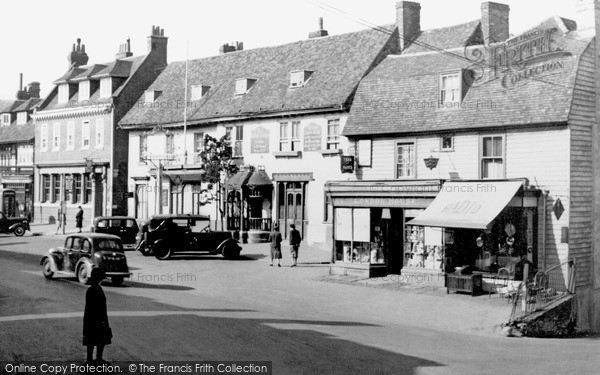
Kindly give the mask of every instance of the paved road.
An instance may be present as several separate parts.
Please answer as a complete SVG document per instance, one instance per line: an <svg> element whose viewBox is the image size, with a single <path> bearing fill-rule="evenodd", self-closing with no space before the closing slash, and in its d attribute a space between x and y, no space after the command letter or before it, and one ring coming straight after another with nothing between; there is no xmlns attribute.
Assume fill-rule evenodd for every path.
<svg viewBox="0 0 600 375"><path fill-rule="evenodd" d="M495 333L489 326L497 310L504 311L506 302L485 297L473 298L467 296L408 292L400 290L353 286L322 281L328 269L320 264L300 264L299 268L269 267L263 247L248 246L245 260L226 261L218 256L162 262L127 252L134 277L123 287L113 287L108 280L103 287L108 299L109 317L115 337L106 351L106 358L112 361L127 360L271 360L276 374L566 374L570 373L595 374L600 366L600 340L591 338L562 340L550 340L505 338ZM80 345L85 287L71 280L45 280L41 275L38 253L62 239L40 237L1 237L0 242L0 360L41 360L58 359L82 361L85 349ZM35 254L24 254L4 251L21 247Z"/></svg>

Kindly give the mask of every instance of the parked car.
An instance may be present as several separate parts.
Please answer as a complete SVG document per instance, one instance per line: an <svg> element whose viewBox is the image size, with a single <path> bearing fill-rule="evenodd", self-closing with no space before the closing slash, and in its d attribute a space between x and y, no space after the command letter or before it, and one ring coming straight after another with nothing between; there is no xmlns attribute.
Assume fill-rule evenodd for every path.
<svg viewBox="0 0 600 375"><path fill-rule="evenodd" d="M89 284L91 271L94 267L103 270L106 276L111 278L113 284L121 285L126 277L131 277L125 256L121 239L117 236L105 234L81 234L69 235L65 240L64 246L53 248L41 259L42 271L44 276L49 279L55 276L65 276L77 278L80 283Z"/></svg>
<svg viewBox="0 0 600 375"><path fill-rule="evenodd" d="M21 217L8 217L2 212L0 212L0 233L12 233L18 236L23 236L26 230L30 230L29 222L27 218Z"/></svg>
<svg viewBox="0 0 600 375"><path fill-rule="evenodd" d="M165 260L176 254L220 254L227 259L232 259L239 256L241 249L238 241L234 239L232 233L227 231L212 231L210 224L210 217L201 215L158 215L151 217L146 234L146 247L158 260Z"/></svg>
<svg viewBox="0 0 600 375"><path fill-rule="evenodd" d="M136 241L136 236L139 230L138 225L135 218L122 216L112 216L108 217L96 217L93 222L91 229L92 232L110 234L118 236L122 240L123 246L125 250L131 250L135 249Z"/></svg>

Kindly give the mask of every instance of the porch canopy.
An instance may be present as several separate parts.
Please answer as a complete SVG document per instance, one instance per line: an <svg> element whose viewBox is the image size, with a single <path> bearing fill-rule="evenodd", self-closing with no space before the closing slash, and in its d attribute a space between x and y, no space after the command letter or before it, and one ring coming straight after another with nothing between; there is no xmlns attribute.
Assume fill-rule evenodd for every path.
<svg viewBox="0 0 600 375"><path fill-rule="evenodd" d="M435 199L422 213L412 220L405 224L414 225L436 227L478 229L486 229L487 225L498 216L524 184L525 180L485 180L481 181L468 181L446 182Z"/></svg>
<svg viewBox="0 0 600 375"><path fill-rule="evenodd" d="M243 186L254 187L269 186L273 185L271 180L268 175L264 170L241 170L231 177L225 184L226 188L233 190L240 190Z"/></svg>

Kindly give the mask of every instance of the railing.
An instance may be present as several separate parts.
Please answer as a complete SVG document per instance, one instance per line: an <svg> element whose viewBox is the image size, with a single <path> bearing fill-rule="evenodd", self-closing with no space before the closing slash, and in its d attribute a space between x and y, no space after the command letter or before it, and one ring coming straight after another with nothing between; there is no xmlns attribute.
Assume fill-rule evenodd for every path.
<svg viewBox="0 0 600 375"><path fill-rule="evenodd" d="M248 225L248 229L250 230L271 231L271 228L272 222L271 218L249 218Z"/></svg>
<svg viewBox="0 0 600 375"><path fill-rule="evenodd" d="M575 294L575 260L570 260L545 270L536 273L532 281L526 283L524 287L522 283L513 298L513 307L510 320L541 310L556 300L570 294Z"/></svg>
<svg viewBox="0 0 600 375"><path fill-rule="evenodd" d="M227 218L227 230L240 230L240 217L231 217L231 216Z"/></svg>

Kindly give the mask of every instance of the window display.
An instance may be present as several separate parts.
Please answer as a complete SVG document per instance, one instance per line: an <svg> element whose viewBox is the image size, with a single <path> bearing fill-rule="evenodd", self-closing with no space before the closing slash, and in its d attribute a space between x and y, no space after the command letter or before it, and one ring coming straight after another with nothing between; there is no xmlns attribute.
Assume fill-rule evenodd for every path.
<svg viewBox="0 0 600 375"><path fill-rule="evenodd" d="M419 268L436 269L441 270L444 256L442 239L443 234L443 230L439 228L416 226L407 225L405 233L405 249L404 266Z"/></svg>
<svg viewBox="0 0 600 375"><path fill-rule="evenodd" d="M388 219L382 219L382 209L378 208L335 208L335 244L336 252L335 261L339 262L365 264L386 264L386 257L387 247L385 239L385 233Z"/></svg>

